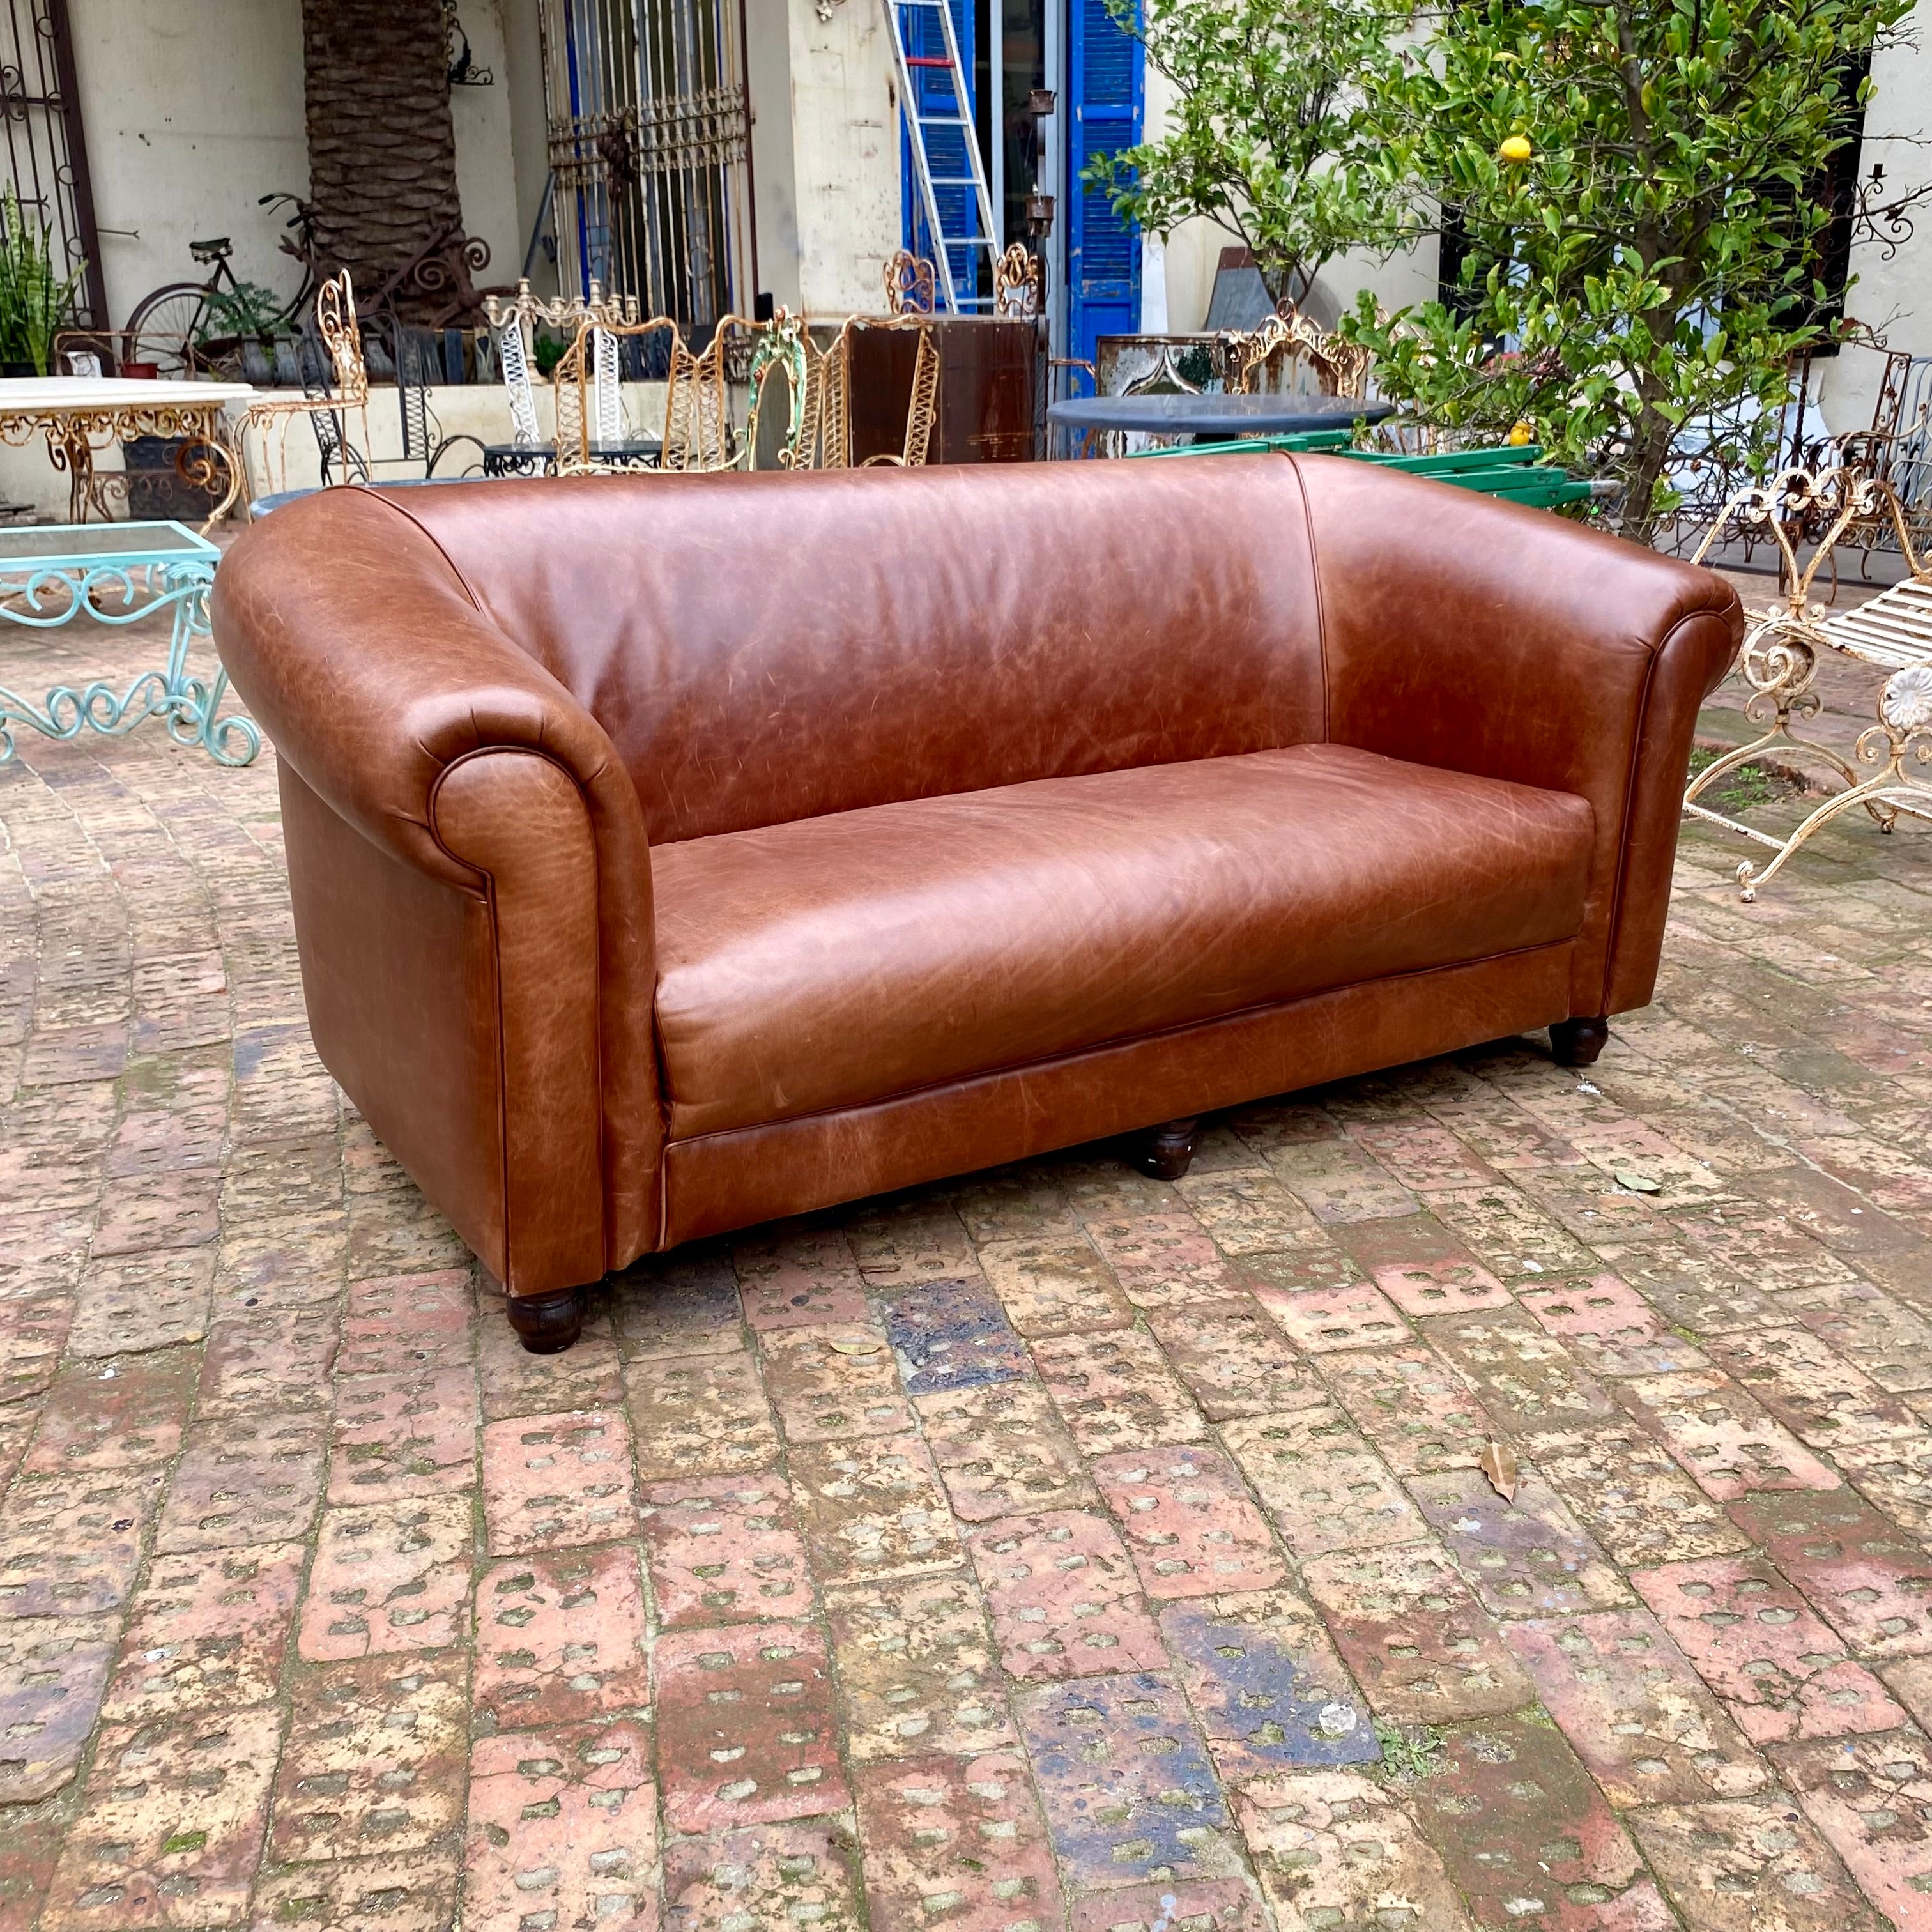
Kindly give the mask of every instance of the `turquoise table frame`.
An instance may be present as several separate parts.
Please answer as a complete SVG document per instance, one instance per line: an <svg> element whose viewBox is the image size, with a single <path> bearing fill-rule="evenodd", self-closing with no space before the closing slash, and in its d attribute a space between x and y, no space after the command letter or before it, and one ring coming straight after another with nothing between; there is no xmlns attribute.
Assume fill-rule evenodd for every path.
<svg viewBox="0 0 1932 1932"><path fill-rule="evenodd" d="M228 681L218 661L211 679L191 674L188 662L191 646L211 635L208 602L220 555L217 547L175 521L148 521L0 529L0 618L30 629L58 629L82 616L110 627L129 625L172 610L172 633L165 666L142 672L122 692L106 680L51 688L39 705L0 686L0 766L16 757L14 728L25 726L56 740L73 740L85 729L119 736L151 717L162 717L176 742L199 746L219 764L236 767L251 763L261 748L259 730L244 716L217 717Z"/></svg>

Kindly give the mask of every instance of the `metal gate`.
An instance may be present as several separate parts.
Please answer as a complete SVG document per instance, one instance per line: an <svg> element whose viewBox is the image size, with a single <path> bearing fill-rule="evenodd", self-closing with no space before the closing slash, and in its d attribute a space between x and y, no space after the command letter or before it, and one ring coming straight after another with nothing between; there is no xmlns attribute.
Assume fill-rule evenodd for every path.
<svg viewBox="0 0 1932 1932"><path fill-rule="evenodd" d="M52 230L56 262L83 271L76 297L76 320L82 326L101 328L108 324L99 242L80 106L67 0L7 0L0 16L0 112L12 185L29 220L41 220Z"/></svg>
<svg viewBox="0 0 1932 1932"><path fill-rule="evenodd" d="M748 314L756 281L749 156L749 106L745 76L743 0L543 0L540 16L560 280L566 292L587 294L592 280L676 320L688 336L701 340L724 313Z"/></svg>

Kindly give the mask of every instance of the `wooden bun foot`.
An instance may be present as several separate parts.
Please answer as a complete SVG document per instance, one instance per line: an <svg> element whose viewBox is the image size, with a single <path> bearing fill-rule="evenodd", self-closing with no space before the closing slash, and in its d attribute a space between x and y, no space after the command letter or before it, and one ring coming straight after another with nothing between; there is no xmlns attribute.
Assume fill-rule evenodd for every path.
<svg viewBox="0 0 1932 1932"><path fill-rule="evenodd" d="M1572 1018L1552 1024L1550 1030L1553 1058L1558 1064L1568 1067L1586 1067L1596 1062L1608 1038L1607 1020L1602 1018Z"/></svg>
<svg viewBox="0 0 1932 1932"><path fill-rule="evenodd" d="M530 1295L509 1295L507 1304L509 1322L527 1352L541 1354L562 1352L578 1340L586 1312L587 1297L584 1287L575 1286Z"/></svg>
<svg viewBox="0 0 1932 1932"><path fill-rule="evenodd" d="M1187 1174L1194 1154L1198 1118L1190 1118L1163 1123L1138 1136L1132 1158L1136 1166L1156 1178L1172 1181Z"/></svg>

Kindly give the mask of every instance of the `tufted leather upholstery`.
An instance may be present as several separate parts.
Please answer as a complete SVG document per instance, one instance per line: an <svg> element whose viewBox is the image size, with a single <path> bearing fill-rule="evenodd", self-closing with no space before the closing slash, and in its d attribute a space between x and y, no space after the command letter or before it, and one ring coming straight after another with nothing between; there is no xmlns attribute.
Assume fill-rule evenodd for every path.
<svg viewBox="0 0 1932 1932"><path fill-rule="evenodd" d="M1658 958L1683 776L1697 706L1733 655L1742 620L1720 580L1541 514L1334 459L1220 457L1210 460L772 476L644 476L321 494L280 512L238 542L217 578L216 634L234 681L278 744L298 945L317 1048L376 1131L513 1293L565 1286L682 1240L1575 1017L1598 1017L1646 1000Z"/></svg>

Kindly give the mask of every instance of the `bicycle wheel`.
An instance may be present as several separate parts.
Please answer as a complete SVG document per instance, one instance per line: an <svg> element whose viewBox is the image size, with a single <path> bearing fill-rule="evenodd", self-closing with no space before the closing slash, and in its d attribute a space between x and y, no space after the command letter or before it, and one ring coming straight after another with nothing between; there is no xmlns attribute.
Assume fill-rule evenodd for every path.
<svg viewBox="0 0 1932 1932"><path fill-rule="evenodd" d="M126 361L154 364L163 379L178 378L194 374L196 366L196 346L206 324L209 294L203 284L185 283L164 286L152 292L137 304L128 322Z"/></svg>

